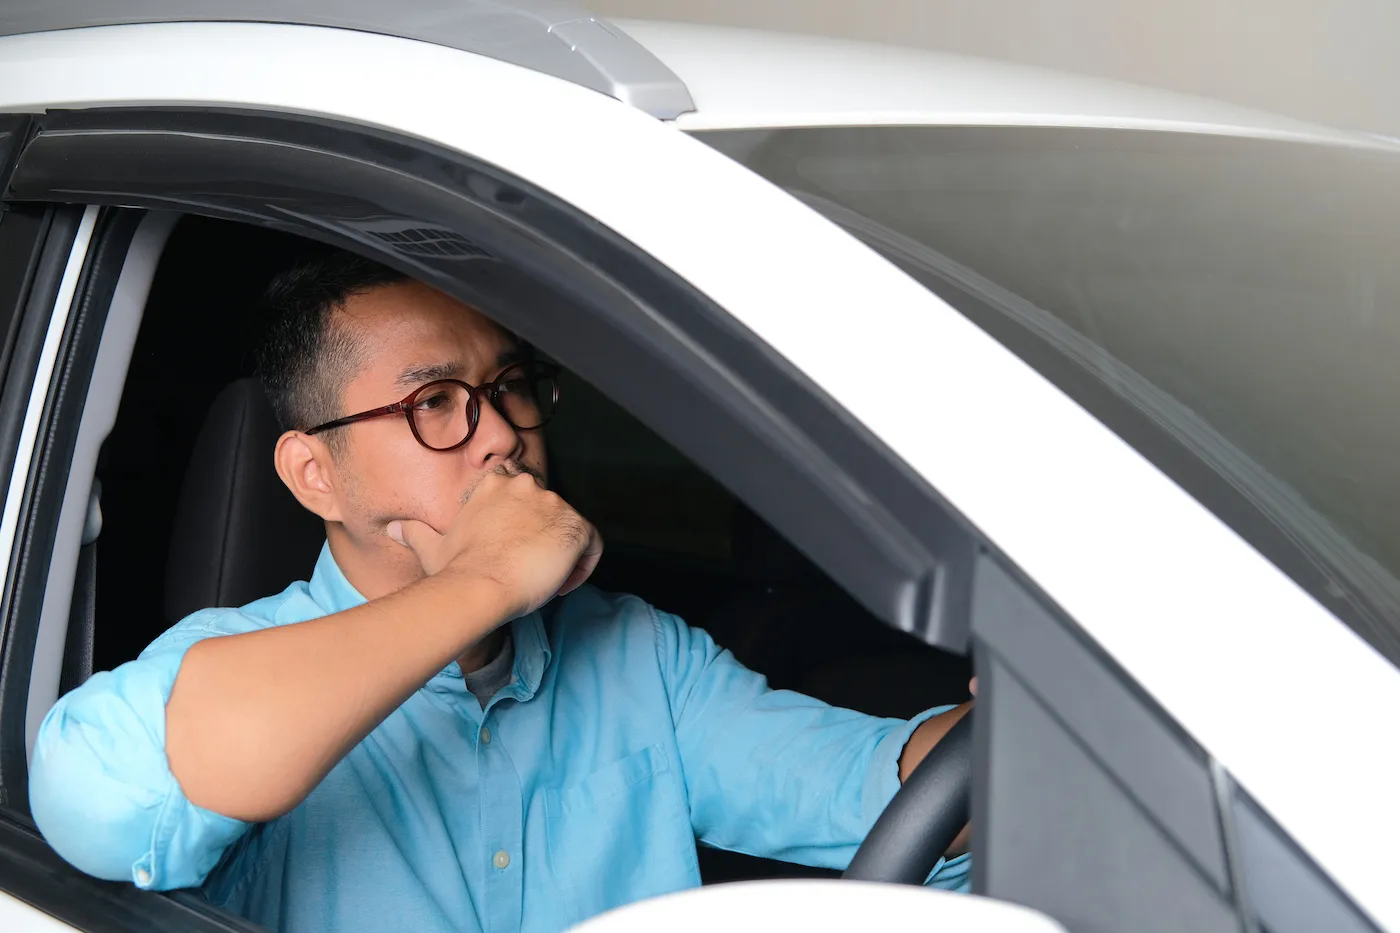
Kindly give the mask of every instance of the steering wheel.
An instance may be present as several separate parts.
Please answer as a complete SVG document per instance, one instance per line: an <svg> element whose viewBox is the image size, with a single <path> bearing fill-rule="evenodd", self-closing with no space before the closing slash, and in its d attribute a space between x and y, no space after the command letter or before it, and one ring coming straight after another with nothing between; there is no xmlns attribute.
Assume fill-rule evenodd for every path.
<svg viewBox="0 0 1400 933"><path fill-rule="evenodd" d="M974 711L969 710L927 754L883 811L842 876L846 879L921 885L969 819L972 772L972 722Z"/></svg>

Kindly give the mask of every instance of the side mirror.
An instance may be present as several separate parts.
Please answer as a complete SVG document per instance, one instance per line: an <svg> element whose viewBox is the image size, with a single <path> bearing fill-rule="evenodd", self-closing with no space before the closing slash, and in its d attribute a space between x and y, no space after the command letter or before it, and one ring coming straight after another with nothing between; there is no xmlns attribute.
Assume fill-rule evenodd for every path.
<svg viewBox="0 0 1400 933"><path fill-rule="evenodd" d="M674 933L743 933L749 931L793 930L802 933L855 933L859 931L946 930L955 933L1067 933L1062 925L1035 910L993 899L904 885L833 880L774 880L715 885L646 900L604 913L573 928L578 933L655 933L658 929Z"/></svg>

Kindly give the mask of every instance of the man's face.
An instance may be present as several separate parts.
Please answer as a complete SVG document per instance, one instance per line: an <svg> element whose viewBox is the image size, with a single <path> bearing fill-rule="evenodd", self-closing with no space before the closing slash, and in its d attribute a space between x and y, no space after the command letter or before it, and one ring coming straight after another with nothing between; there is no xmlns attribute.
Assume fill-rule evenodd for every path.
<svg viewBox="0 0 1400 933"><path fill-rule="evenodd" d="M490 404L482 404L476 429L468 443L451 451L434 451L416 441L404 415L385 416L334 429L344 433L335 459L336 491L345 530L357 545L381 548L397 562L412 558L385 536L385 525L397 519L415 519L443 532L482 477L493 471L529 471L545 482L545 446L541 431L517 431ZM463 303L416 281L380 287L348 299L333 323L346 330L360 350L360 363L342 396L341 416L390 405L425 383L450 377L476 386L494 379L507 365L518 360L519 344L512 336Z"/></svg>

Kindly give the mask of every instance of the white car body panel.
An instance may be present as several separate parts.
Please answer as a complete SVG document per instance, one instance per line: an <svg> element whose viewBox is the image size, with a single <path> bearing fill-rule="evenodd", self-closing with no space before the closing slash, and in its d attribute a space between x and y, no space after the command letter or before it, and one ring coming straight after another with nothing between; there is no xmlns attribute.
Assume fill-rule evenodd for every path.
<svg viewBox="0 0 1400 933"><path fill-rule="evenodd" d="M931 930L964 933L1066 933L1061 925L1037 911L997 900L905 885L864 883L836 880L770 880L716 885L652 898L609 911L572 928L578 933L711 933L718 931L796 930L805 933L848 933L860 930Z"/></svg>
<svg viewBox="0 0 1400 933"><path fill-rule="evenodd" d="M1400 887L1394 884L1390 847L1400 835L1400 749L1393 740L1393 711L1400 708L1400 673L1159 471L1025 364L895 267L793 198L678 130L600 94L499 62L416 42L336 30L274 25L183 24L102 28L0 39L0 111L123 105L229 107L323 115L439 142L505 168L570 202L652 254L770 343L874 431L1002 549L1216 758L1377 922L1400 930ZM903 386L849 377L876 358ZM1330 684L1326 703L1295 693L1303 680Z"/></svg>
<svg viewBox="0 0 1400 933"><path fill-rule="evenodd" d="M623 19L613 21L667 65L688 86L697 108L675 121L686 129L856 125L954 125L1093 126L1217 133L1374 146L1392 145L1379 137L1333 129L1217 101L1120 82L948 53L839 39L713 26Z"/></svg>

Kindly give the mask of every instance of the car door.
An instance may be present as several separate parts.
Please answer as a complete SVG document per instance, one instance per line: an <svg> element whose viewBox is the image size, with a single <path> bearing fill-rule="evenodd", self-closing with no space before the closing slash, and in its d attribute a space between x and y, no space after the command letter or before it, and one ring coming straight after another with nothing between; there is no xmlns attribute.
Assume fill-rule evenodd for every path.
<svg viewBox="0 0 1400 933"><path fill-rule="evenodd" d="M177 212L238 219L345 245L383 259L468 300L510 298L499 319L608 394L743 497L881 617L913 632L955 632L970 583L972 539L917 477L806 375L739 323L712 295L690 286L661 255L701 247L710 236L671 220L655 231L670 240L639 247L575 199L639 206L713 173L750 178L736 165L643 113L590 91L492 60L408 41L333 30L205 25L119 28L4 39L1 111L34 113L7 188L7 204L24 211L60 203L82 226L90 251L66 264L72 297L39 324L53 364L38 381L26 450L24 523L10 540L20 565L6 577L8 640L4 659L13 684L0 711L6 809L0 828L12 854L0 890L78 928L197 929L236 924L190 895L159 896L82 877L44 845L27 818L25 758L34 727L66 683L62 670L79 664L85 619L78 582L94 496L91 460L104 430L88 416L120 391L120 371L104 371L101 360L140 309L141 268L148 284L161 218ZM801 211L792 228L816 230L816 260L867 269L861 292L890 290L927 305L928 296L841 231ZM253 40L269 60L292 66L292 74L250 74L238 49ZM567 200L554 192L566 180L536 181L541 165L565 166L582 188ZM729 287L740 301L751 284L777 296L751 265ZM462 87L482 88L480 115L458 107ZM380 60L371 89L357 61ZM79 52L92 71L76 72L61 66ZM827 299L815 313L834 320L837 304ZM653 175L641 188L626 177L639 169ZM790 199L765 185L762 189L786 209ZM644 149L611 166L641 139ZM479 275L482 256L496 264Z"/></svg>

